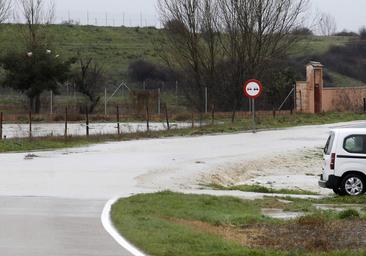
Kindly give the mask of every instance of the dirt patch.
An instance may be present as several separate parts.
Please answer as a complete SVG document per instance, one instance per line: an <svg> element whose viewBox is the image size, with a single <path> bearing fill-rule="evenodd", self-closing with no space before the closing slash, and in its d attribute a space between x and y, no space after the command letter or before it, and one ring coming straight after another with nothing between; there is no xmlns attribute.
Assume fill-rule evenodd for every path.
<svg viewBox="0 0 366 256"><path fill-rule="evenodd" d="M243 246L253 249L269 249L283 251L295 251L318 252L341 250L358 250L366 247L366 221L362 220L329 221L325 221L316 217L312 218L304 217L292 222L288 224L257 224L240 227L230 226L218 226L199 221L194 221L178 219L169 219L169 221L182 225L189 226L196 230L222 237L223 239L236 242Z"/></svg>
<svg viewBox="0 0 366 256"><path fill-rule="evenodd" d="M285 154L278 154L261 158L254 161L246 161L239 164L228 165L218 168L209 174L203 175L200 180L201 184L217 184L225 186L235 186L244 184L253 185L259 185L279 189L283 188L296 189L300 188L317 192L321 192L317 183L319 173L320 174L322 162L321 148L314 148L312 149L306 149L295 152L289 152Z"/></svg>

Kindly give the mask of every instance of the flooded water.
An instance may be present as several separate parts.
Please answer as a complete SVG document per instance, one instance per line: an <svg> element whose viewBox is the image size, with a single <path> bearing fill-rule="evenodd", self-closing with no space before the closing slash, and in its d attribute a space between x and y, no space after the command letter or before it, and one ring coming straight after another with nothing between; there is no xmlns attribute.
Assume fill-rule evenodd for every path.
<svg viewBox="0 0 366 256"><path fill-rule="evenodd" d="M65 128L65 123L36 123L32 125L32 136L35 137L58 136L64 136ZM3 137L10 138L20 138L29 137L29 124L3 124ZM93 123L89 125L89 129L90 135L96 135L117 134L117 123ZM144 132L148 129L146 123L140 122L142 123L121 123L120 126L121 133L129 133ZM81 136L86 135L86 123L69 123L67 133L72 136ZM166 123L150 123L150 131L157 131L166 130L167 128ZM172 123L171 126L172 129L179 129L191 127L191 123Z"/></svg>

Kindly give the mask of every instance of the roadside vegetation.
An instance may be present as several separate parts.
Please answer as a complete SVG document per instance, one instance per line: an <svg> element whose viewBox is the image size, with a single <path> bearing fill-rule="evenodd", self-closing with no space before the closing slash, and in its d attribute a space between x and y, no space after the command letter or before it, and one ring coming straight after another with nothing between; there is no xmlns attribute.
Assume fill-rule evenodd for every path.
<svg viewBox="0 0 366 256"><path fill-rule="evenodd" d="M20 152L36 150L44 150L64 148L77 147L100 143L118 141L168 137L177 136L191 136L213 134L243 132L250 132L252 128L252 121L250 117L246 117L233 123L227 119L216 119L215 124L208 124L212 121L207 121L207 124L200 127L181 129L174 129L163 131L155 131L135 133L131 133L119 135L98 135L86 137L84 136L70 136L66 139L63 137L51 137L7 139L0 140L0 152ZM359 113L328 113L318 115L302 114L286 115L273 117L268 115L264 116L258 116L258 129L269 129L284 128L305 125L309 125L326 124L359 120L365 120L365 114ZM179 121L190 121L186 119L182 120ZM195 125L198 125L196 121Z"/></svg>
<svg viewBox="0 0 366 256"><path fill-rule="evenodd" d="M217 190L227 190L236 191L251 192L269 194L285 194L306 195L317 195L319 194L311 191L310 191L298 189L276 189L263 186L259 185L246 185L228 186L224 186L217 184L210 184L206 186L208 187Z"/></svg>
<svg viewBox="0 0 366 256"><path fill-rule="evenodd" d="M287 202L274 198L268 198L253 200L243 200L231 197L219 197L199 195L188 195L169 192L162 192L154 194L139 195L119 200L112 208L112 219L115 226L123 236L150 255L158 256L173 255L222 255L275 256L302 255L311 256L320 255L327 256L364 255L366 244L365 236L366 212L347 209L341 212L318 210L313 204L318 204L338 201L342 202L344 198L336 198L317 200L305 200L287 198ZM262 208L269 208L282 209L286 211L300 210L305 204L308 205L306 215L292 220L280 220L267 217L262 214ZM366 204L366 196L348 200Z"/></svg>

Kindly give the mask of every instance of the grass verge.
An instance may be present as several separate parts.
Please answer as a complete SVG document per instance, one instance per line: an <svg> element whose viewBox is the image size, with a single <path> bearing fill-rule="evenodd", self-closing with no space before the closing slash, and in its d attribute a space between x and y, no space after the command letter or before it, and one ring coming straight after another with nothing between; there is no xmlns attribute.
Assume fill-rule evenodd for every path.
<svg viewBox="0 0 366 256"><path fill-rule="evenodd" d="M129 134L124 134L120 136L114 135L102 135L86 137L70 137L66 140L61 137L50 137L27 139L9 139L0 141L0 153L9 152L17 152L33 150L43 150L63 148L76 147L105 142L114 141L134 140L138 139L167 137L176 136L189 136L222 133L229 133L247 131L251 130L252 126L252 122L250 118L246 118L231 124L228 120L217 120L217 124L193 128L165 131L160 131ZM258 117L258 129L283 128L304 125L312 125L361 120L365 120L366 116L364 114L352 113L328 113L319 115L303 114L299 114L279 116L275 118L268 116Z"/></svg>
<svg viewBox="0 0 366 256"><path fill-rule="evenodd" d="M279 194L300 195L319 195L318 193L310 191L298 189L279 189L269 188L264 186L258 185L248 185L228 186L224 186L217 184L209 184L208 187L218 190L225 190L249 192L263 193L270 194Z"/></svg>
<svg viewBox="0 0 366 256"><path fill-rule="evenodd" d="M284 256L290 255L305 256L324 255L322 256L364 255L366 246L365 219L350 211L340 214L333 212L325 212L314 209L306 216L298 219L289 221L275 220L261 214L261 208L276 208L285 209L287 204L280 201L275 198L266 198L258 200L243 200L231 197L217 197L201 195L188 195L169 192L139 195L119 200L112 208L112 221L121 234L140 248L150 255L159 256L173 255L178 256L188 255L195 256L209 255ZM298 200L292 203L297 204Z"/></svg>

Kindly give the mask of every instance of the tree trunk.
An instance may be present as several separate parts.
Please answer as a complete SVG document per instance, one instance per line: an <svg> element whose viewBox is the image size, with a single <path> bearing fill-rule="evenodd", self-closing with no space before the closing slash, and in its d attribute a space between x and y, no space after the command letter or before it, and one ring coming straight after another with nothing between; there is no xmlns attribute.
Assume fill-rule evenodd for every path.
<svg viewBox="0 0 366 256"><path fill-rule="evenodd" d="M29 111L33 111L34 99L34 97L30 97L29 95L28 99L29 97Z"/></svg>
<svg viewBox="0 0 366 256"><path fill-rule="evenodd" d="M35 97L34 112L35 113L39 114L41 109L41 104L40 95L38 95Z"/></svg>
<svg viewBox="0 0 366 256"><path fill-rule="evenodd" d="M232 113L232 117L231 120L233 124L235 121L236 112L237 106L237 100L235 99L234 101Z"/></svg>

